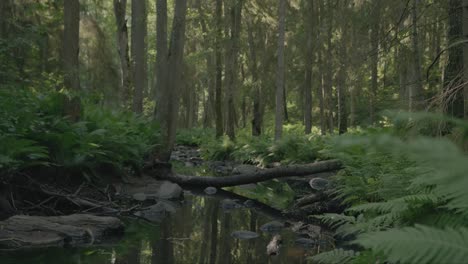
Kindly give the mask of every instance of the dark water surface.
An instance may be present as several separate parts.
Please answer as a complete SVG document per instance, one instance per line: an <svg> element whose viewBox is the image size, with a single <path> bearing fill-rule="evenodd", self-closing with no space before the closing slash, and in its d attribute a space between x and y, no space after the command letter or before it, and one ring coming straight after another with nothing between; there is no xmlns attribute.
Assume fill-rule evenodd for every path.
<svg viewBox="0 0 468 264"><path fill-rule="evenodd" d="M265 210L255 209L248 206L232 206L232 200L228 200L218 197L205 197L186 194L184 202L171 204L176 208L174 212L152 222L139 219L126 219L126 232L123 239L110 244L96 247L73 249L54 249L14 252L0 252L0 264L40 264L45 263L56 264L60 263L81 264L177 264L208 263L219 264L242 263L285 263L292 264L307 263L307 257L313 255L330 247L330 243L321 242L306 248L296 244L296 239L301 238L289 229L283 229L279 231L283 241L279 256L269 257L266 252L266 246L275 234L261 231L260 227L265 224L277 219L274 214ZM258 233L259 237L249 240L242 240L234 238L230 235L236 231L252 231Z"/></svg>

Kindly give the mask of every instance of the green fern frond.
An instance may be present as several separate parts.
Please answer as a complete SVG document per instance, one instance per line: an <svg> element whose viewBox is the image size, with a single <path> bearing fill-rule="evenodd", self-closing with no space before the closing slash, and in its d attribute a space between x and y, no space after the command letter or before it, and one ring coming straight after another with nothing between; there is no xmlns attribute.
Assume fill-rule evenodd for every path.
<svg viewBox="0 0 468 264"><path fill-rule="evenodd" d="M372 250L376 252L383 252L389 262L396 263L417 263L421 264L428 263L465 263L468 258L468 229L464 228L458 229L445 229L445 230L419 225L414 226L401 229L393 229L386 231L361 235L355 242L355 243Z"/></svg>
<svg viewBox="0 0 468 264"><path fill-rule="evenodd" d="M350 263L355 257L359 256L359 252L355 252L352 250L336 249L334 250L318 254L309 258L313 263L322 264L343 264Z"/></svg>
<svg viewBox="0 0 468 264"><path fill-rule="evenodd" d="M317 219L331 228L336 228L344 224L355 224L357 219L353 216L348 216L341 214L324 214L322 215L313 215L312 217Z"/></svg>

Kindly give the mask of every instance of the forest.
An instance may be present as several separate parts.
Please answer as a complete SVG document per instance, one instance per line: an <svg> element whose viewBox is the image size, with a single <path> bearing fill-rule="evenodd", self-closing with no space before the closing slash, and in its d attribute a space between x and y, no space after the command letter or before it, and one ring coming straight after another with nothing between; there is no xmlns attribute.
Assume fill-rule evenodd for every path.
<svg viewBox="0 0 468 264"><path fill-rule="evenodd" d="M100 263L117 264L196 263L200 264L269 263L419 263L449 264L468 263L468 0L13 0L0 0L0 263Z"/></svg>

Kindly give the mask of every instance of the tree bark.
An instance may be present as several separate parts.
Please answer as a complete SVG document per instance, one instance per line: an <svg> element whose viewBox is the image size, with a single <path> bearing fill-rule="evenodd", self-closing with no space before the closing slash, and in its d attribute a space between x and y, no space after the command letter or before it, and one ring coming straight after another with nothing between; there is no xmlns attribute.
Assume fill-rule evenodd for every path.
<svg viewBox="0 0 468 264"><path fill-rule="evenodd" d="M375 112L377 96L378 80L378 73L379 51L379 39L380 17L380 3L376 2L374 7L371 33L370 37L372 58L371 59L371 87L369 99L369 109L370 123L374 125L375 119Z"/></svg>
<svg viewBox="0 0 468 264"><path fill-rule="evenodd" d="M253 174L243 174L221 177L208 177L192 176L178 175L168 172L160 173L154 175L157 179L166 180L185 186L200 186L227 187L259 182L265 181L277 178L297 176L304 176L319 173L321 172L334 171L341 169L342 165L340 161L336 160L326 160L304 165L293 165L269 169L261 170Z"/></svg>
<svg viewBox="0 0 468 264"><path fill-rule="evenodd" d="M464 109L464 118L468 120L468 43L465 43L463 47L463 70L464 68L463 75L464 84L463 87ZM468 0L463 0L463 36L465 39L468 38Z"/></svg>
<svg viewBox="0 0 468 264"><path fill-rule="evenodd" d="M216 30L215 35L215 66L216 70L215 77L215 119L216 133L216 137L222 137L224 129L223 126L222 97L222 73L223 69L222 54L222 44L221 46L222 38L222 8L223 4L222 0L216 0L215 15L215 26Z"/></svg>
<svg viewBox="0 0 468 264"><path fill-rule="evenodd" d="M79 34L80 26L80 5L79 0L71 0L67 1L64 1L64 28L62 52L62 57L64 73L64 86L76 93L80 91L79 64ZM78 121L81 117L81 99L75 95L71 100L65 100L65 113L74 122Z"/></svg>
<svg viewBox="0 0 468 264"><path fill-rule="evenodd" d="M179 97L182 83L183 57L185 42L186 15L187 11L187 0L177 0L175 4L175 8L171 39L168 52L167 65L168 69L165 81L164 89L167 90L167 98L168 105L166 110L167 114L164 118L162 124L164 139L163 156L163 160L169 160L171 152L175 142L175 137L178 119L179 109ZM169 74L174 75L169 78Z"/></svg>
<svg viewBox="0 0 468 264"><path fill-rule="evenodd" d="M131 91L130 64L129 52L128 33L127 22L125 17L126 13L127 0L114 0L114 11L116 20L117 30L117 36L118 50L120 62L120 91L123 103L127 101L130 96Z"/></svg>
<svg viewBox="0 0 468 264"><path fill-rule="evenodd" d="M156 0L156 14L157 12L156 21L156 63L155 70L156 78L155 97L156 105L154 110L154 114L156 119L161 121L166 113L162 110L167 108L168 101L165 101L167 98L167 90L164 86L166 82L167 61L168 47L167 24L167 0Z"/></svg>
<svg viewBox="0 0 468 264"><path fill-rule="evenodd" d="M243 0L235 0L230 9L230 41L226 42L227 46L226 55L227 59L226 70L226 94L227 106L226 133L232 141L235 139L235 128L237 120L235 111L236 102L235 104L238 82L238 58L240 37L241 25L242 12Z"/></svg>
<svg viewBox="0 0 468 264"><path fill-rule="evenodd" d="M257 52L256 53L257 46L255 43L253 32L253 23L248 23L248 37L250 60L250 66L252 78L253 88L253 109L252 132L252 136L260 136L262 132L262 122L261 99L261 88L258 77Z"/></svg>
<svg viewBox="0 0 468 264"><path fill-rule="evenodd" d="M304 95L304 116L305 134L310 134L312 126L312 85L313 73L312 69L315 58L314 50L315 46L313 45L314 41L314 35L316 27L314 17L316 17L313 1L306 1L307 9L306 7L307 12L304 17L305 26L307 34L307 42L305 55L305 72Z"/></svg>
<svg viewBox="0 0 468 264"><path fill-rule="evenodd" d="M347 11L348 13L348 1L344 1L343 11L342 17L341 32L342 32L341 36L340 51L339 55L340 67L338 73L337 89L338 97L338 126L339 134L343 134L347 132L347 125L348 113L346 105L346 98L347 62L347 56L348 34L348 30L346 24L348 20Z"/></svg>
<svg viewBox="0 0 468 264"><path fill-rule="evenodd" d="M412 21L412 43L413 67L413 82L410 88L409 101L409 107L410 111L417 111L423 109L423 100L422 96L423 88L422 84L421 67L421 60L418 29L418 22L417 24L418 16L418 12L419 0L413 0Z"/></svg>
<svg viewBox="0 0 468 264"><path fill-rule="evenodd" d="M142 0L133 0L132 4L132 54L134 85L135 83L133 101L133 111L138 114L141 114L143 109L143 92L147 85L147 62L146 58L147 48L146 42L147 30L147 22L146 1Z"/></svg>
<svg viewBox="0 0 468 264"><path fill-rule="evenodd" d="M277 54L278 58L277 65L276 93L276 100L275 123L275 140L279 140L282 136L284 116L284 68L285 30L286 3L286 0L278 0L278 19L279 23L278 30L278 47Z"/></svg>

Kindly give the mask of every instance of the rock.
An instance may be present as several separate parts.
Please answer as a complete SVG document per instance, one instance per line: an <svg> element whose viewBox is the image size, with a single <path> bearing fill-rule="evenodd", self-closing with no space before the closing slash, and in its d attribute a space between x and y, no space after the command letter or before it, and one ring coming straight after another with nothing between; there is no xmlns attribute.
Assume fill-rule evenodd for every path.
<svg viewBox="0 0 468 264"><path fill-rule="evenodd" d="M228 211L234 209L241 208L242 206L237 203L233 200L227 199L225 199L221 201L221 207L223 210Z"/></svg>
<svg viewBox="0 0 468 264"><path fill-rule="evenodd" d="M253 239L258 237L260 236L256 233L251 231L234 231L236 232L232 232L231 235L233 238L246 240L249 239Z"/></svg>
<svg viewBox="0 0 468 264"><path fill-rule="evenodd" d="M273 221L268 223L267 223L261 226L260 229L261 231L266 232L277 232L283 229L284 228L284 224L278 221Z"/></svg>
<svg viewBox="0 0 468 264"><path fill-rule="evenodd" d="M185 167L195 167L195 164L193 162L187 161L185 162L184 163Z"/></svg>
<svg viewBox="0 0 468 264"><path fill-rule="evenodd" d="M232 174L254 174L261 170L257 167L253 165L238 165L233 169Z"/></svg>
<svg viewBox="0 0 468 264"><path fill-rule="evenodd" d="M330 186L330 181L322 178L314 178L309 181L309 183L310 187L315 190L320 191L322 191L329 188Z"/></svg>
<svg viewBox="0 0 468 264"><path fill-rule="evenodd" d="M114 236L122 236L124 225L118 218L110 217L104 217L82 214L75 214L67 216L46 217L17 215L0 222L0 249L16 249L33 248L56 247L76 247L102 243Z"/></svg>
<svg viewBox="0 0 468 264"><path fill-rule="evenodd" d="M172 183L168 181L164 181L159 188L156 194L157 198L164 199L176 199L180 198L183 192L183 190L179 185Z"/></svg>
<svg viewBox="0 0 468 264"><path fill-rule="evenodd" d="M282 243L282 239L280 235L275 235L272 239L267 246L267 255L271 256L275 256L279 255L280 248Z"/></svg>
<svg viewBox="0 0 468 264"><path fill-rule="evenodd" d="M254 206L255 205L254 201L250 200L245 200L247 201L244 201L243 205L248 208L250 208Z"/></svg>
<svg viewBox="0 0 468 264"><path fill-rule="evenodd" d="M311 239L305 238L299 238L295 240L295 244L302 247L306 248L310 248L316 245L316 241Z"/></svg>
<svg viewBox="0 0 468 264"><path fill-rule="evenodd" d="M143 218L149 221L154 222L160 222L169 214L175 213L177 209L177 205L169 201L159 201L158 203L149 207L145 208L145 210L139 211L134 214L135 215Z"/></svg>
<svg viewBox="0 0 468 264"><path fill-rule="evenodd" d="M133 199L139 201L145 201L147 198L146 194L142 193L137 193L133 194Z"/></svg>
<svg viewBox="0 0 468 264"><path fill-rule="evenodd" d="M208 187L204 189L204 192L209 195L213 195L216 194L217 190L215 187Z"/></svg>

